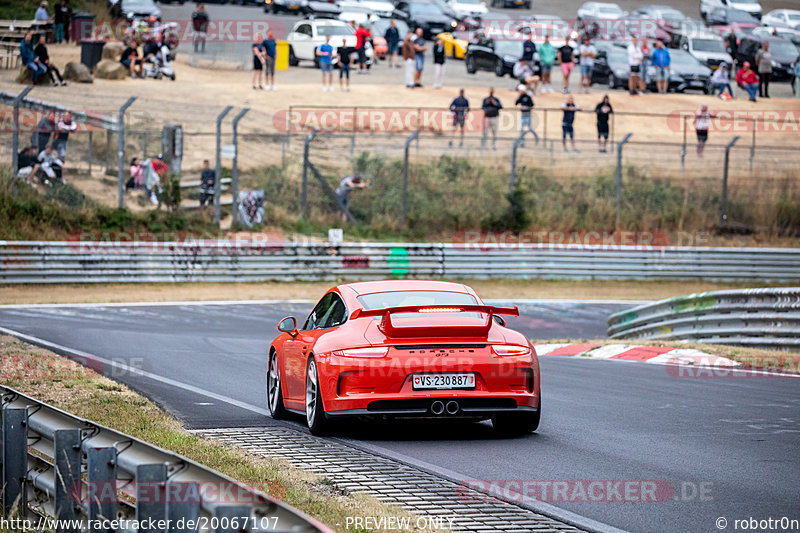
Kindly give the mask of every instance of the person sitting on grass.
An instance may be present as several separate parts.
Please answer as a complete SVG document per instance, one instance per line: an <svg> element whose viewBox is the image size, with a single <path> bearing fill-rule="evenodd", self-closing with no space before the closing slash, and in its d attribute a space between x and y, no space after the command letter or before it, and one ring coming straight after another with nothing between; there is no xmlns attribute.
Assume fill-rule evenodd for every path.
<svg viewBox="0 0 800 533"><path fill-rule="evenodd" d="M24 148L18 155L18 169L16 177L21 179L24 178L27 184L32 185L33 183L33 179L37 174L39 170L39 162L36 153L36 148L33 146L29 146Z"/></svg>

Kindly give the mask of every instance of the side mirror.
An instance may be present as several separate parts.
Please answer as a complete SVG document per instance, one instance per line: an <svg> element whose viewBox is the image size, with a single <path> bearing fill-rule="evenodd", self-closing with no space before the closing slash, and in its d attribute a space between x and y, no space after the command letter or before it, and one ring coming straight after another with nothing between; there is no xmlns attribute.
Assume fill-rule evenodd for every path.
<svg viewBox="0 0 800 533"><path fill-rule="evenodd" d="M295 317L290 316L281 320L278 325L278 330L289 334L293 336L297 335L297 323Z"/></svg>
<svg viewBox="0 0 800 533"><path fill-rule="evenodd" d="M505 326L506 325L505 320L501 317L497 315L492 315L493 319L501 326Z"/></svg>

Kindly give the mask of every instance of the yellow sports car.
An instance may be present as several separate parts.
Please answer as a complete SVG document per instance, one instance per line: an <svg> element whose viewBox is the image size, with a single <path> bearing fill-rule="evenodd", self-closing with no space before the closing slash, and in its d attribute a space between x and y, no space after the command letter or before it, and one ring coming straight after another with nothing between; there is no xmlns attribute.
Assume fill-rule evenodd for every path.
<svg viewBox="0 0 800 533"><path fill-rule="evenodd" d="M468 41L460 38L452 33L448 32L444 32L437 35L436 37L442 39L444 46L446 55L458 59L464 59L468 43Z"/></svg>

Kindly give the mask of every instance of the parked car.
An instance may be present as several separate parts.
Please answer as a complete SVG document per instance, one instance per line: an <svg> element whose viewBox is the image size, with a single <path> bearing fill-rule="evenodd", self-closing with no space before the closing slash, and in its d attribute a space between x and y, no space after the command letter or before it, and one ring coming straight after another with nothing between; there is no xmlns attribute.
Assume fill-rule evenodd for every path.
<svg viewBox="0 0 800 533"><path fill-rule="evenodd" d="M110 9L112 16L118 17L122 17L129 21L138 20L151 20L152 16L157 21L162 21L162 13L160 9L153 0L120 0L112 4Z"/></svg>
<svg viewBox="0 0 800 533"><path fill-rule="evenodd" d="M778 10L773 10L764 15L761 20L764 25L779 27L786 27L800 30L800 10L784 9L776 9Z"/></svg>
<svg viewBox="0 0 800 533"><path fill-rule="evenodd" d="M369 23L369 28L372 35L372 43L374 50L375 56L383 60L388 54L388 46L384 36L386 31L390 24L391 20L384 18L379 18ZM408 25L403 20L395 20L396 26L402 44L402 40L409 31Z"/></svg>
<svg viewBox="0 0 800 533"><path fill-rule="evenodd" d="M621 9L619 5L615 3L599 2L590 1L592 2L586 2L577 10L578 19L583 19L585 18L611 20L618 19L627 16L627 12Z"/></svg>
<svg viewBox="0 0 800 533"><path fill-rule="evenodd" d="M701 0L700 7L700 14L703 19L707 20L710 13L716 9L721 8L740 10L745 12L757 19L761 19L762 15L762 7L757 0Z"/></svg>
<svg viewBox="0 0 800 533"><path fill-rule="evenodd" d="M785 27L777 27L763 26L753 30L752 34L764 37L775 36L791 41L798 49L800 52L800 30L796 30Z"/></svg>
<svg viewBox="0 0 800 533"><path fill-rule="evenodd" d="M469 42L467 38L461 38L458 34L450 32L442 32L444 33L437 34L436 37L442 39L445 50L445 55L449 56L455 59L464 59ZM468 32L458 32L462 34Z"/></svg>
<svg viewBox="0 0 800 533"><path fill-rule="evenodd" d="M699 90L707 94L711 91L711 80L712 70L688 52L680 49L673 49L669 51L671 59L670 74L670 88L673 88L673 77L680 80L678 84L673 89L679 92L684 92L688 90ZM647 73L648 86L655 86L655 71L654 67L650 66Z"/></svg>
<svg viewBox="0 0 800 533"><path fill-rule="evenodd" d="M308 7L308 0L264 0L264 13L272 12L274 14L280 13L303 14L306 7Z"/></svg>
<svg viewBox="0 0 800 533"><path fill-rule="evenodd" d="M722 63L727 64L730 72L732 73L733 59L727 51L725 41L718 35L711 33L703 33L705 34L687 35L681 35L676 43L677 47L688 52L697 59L713 70L716 70Z"/></svg>
<svg viewBox="0 0 800 533"><path fill-rule="evenodd" d="M394 15L395 11L394 4L388 0L345 0L350 4L359 4L371 10L379 17L390 18Z"/></svg>
<svg viewBox="0 0 800 533"><path fill-rule="evenodd" d="M773 72L771 80L787 80L793 78L792 69L792 65L797 58L798 54L797 48L792 42L779 37L771 36L766 37L753 34L742 36L739 43L736 58L740 65L745 61L749 61L755 67L755 57L757 53L761 48L764 42L769 42L769 46L772 57Z"/></svg>
<svg viewBox="0 0 800 533"><path fill-rule="evenodd" d="M529 16L527 20L521 23L520 27L520 31L526 38L528 32L532 31L534 36L534 40L537 44L543 42L545 36L549 36L551 44L555 47L559 48L571 40L571 36L574 30L573 25L557 16L551 15L534 14Z"/></svg>
<svg viewBox="0 0 800 533"><path fill-rule="evenodd" d="M644 17L650 19L655 20L658 28L671 36L687 17L680 11L670 6L658 5L651 5L638 8L631 15Z"/></svg>
<svg viewBox="0 0 800 533"><path fill-rule="evenodd" d="M481 16L488 13L488 9L485 2L482 0L448 0L448 4L455 13L457 18L461 19L472 16Z"/></svg>
<svg viewBox="0 0 800 533"><path fill-rule="evenodd" d="M340 8L335 4L320 0L307 0L306 5L302 8L302 12L307 16L313 18L337 18L341 12Z"/></svg>
<svg viewBox="0 0 800 533"><path fill-rule="evenodd" d="M327 35L331 37L330 43L335 49L343 46L356 47L356 38L354 30L347 24L338 20L326 19L302 20L296 23L285 39L289 42L289 64L296 67L301 60L313 61L315 65L319 66L319 59L316 54L317 48L324 43ZM366 53L369 67L372 63L374 54L371 46L367 45Z"/></svg>
<svg viewBox="0 0 800 533"><path fill-rule="evenodd" d="M733 30L738 34L747 33L760 26L760 22L748 13L737 9L721 7L713 9L706 18L708 27L723 36Z"/></svg>
<svg viewBox="0 0 800 533"><path fill-rule="evenodd" d="M371 9L359 2L348 1L340 1L338 5L339 5L340 12L337 19L347 23L353 21L360 25L367 25L371 22L379 19L378 15Z"/></svg>
<svg viewBox="0 0 800 533"><path fill-rule="evenodd" d="M519 8L523 7L526 9L531 9L531 0L491 0L490 5L491 7L510 8Z"/></svg>
<svg viewBox="0 0 800 533"><path fill-rule="evenodd" d="M404 19L412 30L422 27L424 39L430 39L435 35L442 32L451 31L457 27L457 21L443 12L441 8L434 2L426 0L402 0L395 5L399 16Z"/></svg>
<svg viewBox="0 0 800 533"><path fill-rule="evenodd" d="M497 40L485 39L468 45L465 57L465 64L467 73L474 74L479 70L492 71L499 77L513 74L513 67L523 55L523 41L505 39ZM531 66L535 74L539 71L538 61Z"/></svg>
<svg viewBox="0 0 800 533"><path fill-rule="evenodd" d="M595 64L592 75L592 84L607 84L610 89L615 89L619 87L627 88L629 77L629 67L627 53L625 48L609 42L595 42L593 44L597 50L597 55L595 59Z"/></svg>

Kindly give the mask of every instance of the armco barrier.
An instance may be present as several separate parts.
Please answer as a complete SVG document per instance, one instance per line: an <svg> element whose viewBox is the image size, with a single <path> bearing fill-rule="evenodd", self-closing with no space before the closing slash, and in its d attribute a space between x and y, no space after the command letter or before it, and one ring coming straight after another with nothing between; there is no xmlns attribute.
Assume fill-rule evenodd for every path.
<svg viewBox="0 0 800 533"><path fill-rule="evenodd" d="M767 348L800 350L800 287L716 291L672 298L644 305L611 315L608 321L608 337L618 339L691 340L704 343L729 344Z"/></svg>
<svg viewBox="0 0 800 533"><path fill-rule="evenodd" d="M670 247L647 249L620 246L612 248L564 245L513 247L483 245L479 248L453 243L320 243L215 241L211 243L152 243L10 242L0 241L0 283L53 283L314 280L402 278L518 278L679 280L800 282L800 249L754 249Z"/></svg>
<svg viewBox="0 0 800 533"><path fill-rule="evenodd" d="M270 496L178 455L64 412L4 386L0 386L2 401L2 501L6 512L14 508L33 514L60 519L58 531L78 531L76 520L85 525L97 524L96 520L124 519L129 528L135 519L141 531L228 531L333 532L329 528ZM140 524L157 524L160 520L162 525L146 527ZM93 526L89 530L112 530Z"/></svg>

